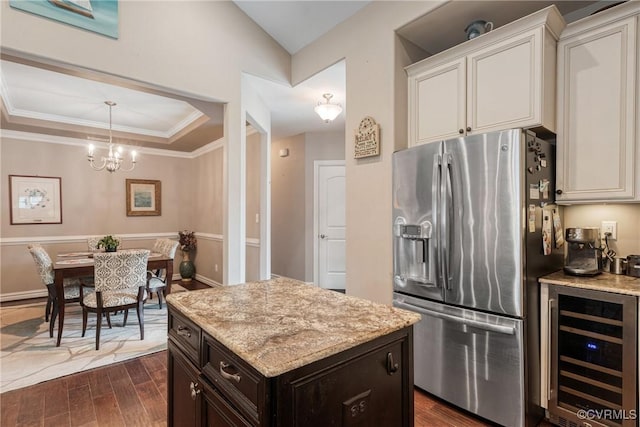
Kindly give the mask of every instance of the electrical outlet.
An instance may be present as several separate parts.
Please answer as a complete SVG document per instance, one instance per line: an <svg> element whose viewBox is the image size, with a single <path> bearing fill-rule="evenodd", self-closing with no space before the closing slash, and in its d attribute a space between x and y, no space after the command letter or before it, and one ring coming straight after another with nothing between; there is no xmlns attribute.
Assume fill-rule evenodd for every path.
<svg viewBox="0 0 640 427"><path fill-rule="evenodd" d="M603 239L606 235L606 233L609 233L608 239L611 240L617 240L617 222L615 221L602 221L601 226L601 231Z"/></svg>

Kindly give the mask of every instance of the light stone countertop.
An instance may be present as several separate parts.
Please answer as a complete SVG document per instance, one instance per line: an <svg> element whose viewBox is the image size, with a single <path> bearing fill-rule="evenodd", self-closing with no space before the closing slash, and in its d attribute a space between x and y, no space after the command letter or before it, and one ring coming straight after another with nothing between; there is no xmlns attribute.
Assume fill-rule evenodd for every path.
<svg viewBox="0 0 640 427"><path fill-rule="evenodd" d="M270 280L167 295L167 303L196 324L266 377L273 377L327 357L419 322L420 315L412 312L327 290L291 279L280 278Z"/></svg>
<svg viewBox="0 0 640 427"><path fill-rule="evenodd" d="M540 282L549 284L569 286L581 288L636 296L640 296L640 278L624 275L618 275L604 272L595 276L574 276L566 274L563 270L560 270L539 279Z"/></svg>

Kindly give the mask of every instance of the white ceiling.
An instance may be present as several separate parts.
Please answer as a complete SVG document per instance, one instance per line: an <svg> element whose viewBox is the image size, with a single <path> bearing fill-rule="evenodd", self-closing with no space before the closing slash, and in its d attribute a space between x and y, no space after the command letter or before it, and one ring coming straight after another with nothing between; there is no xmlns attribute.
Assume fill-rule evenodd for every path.
<svg viewBox="0 0 640 427"><path fill-rule="evenodd" d="M238 7L269 34L292 55L324 34L371 2L360 0L354 1L333 1L329 0L319 1L257 1L233 0Z"/></svg>
<svg viewBox="0 0 640 427"><path fill-rule="evenodd" d="M110 99L118 104L113 110L113 128L128 133L130 140L134 134L162 138L138 144L184 151L191 151L210 142L215 132L193 132L191 141L182 143L179 137L181 128L194 127L194 121L209 120L209 127L222 124L222 105L204 105L179 97L155 95L99 81L32 67L2 60L2 84L0 88L6 113L13 117L27 118L63 123L69 126L80 124L85 128L97 127L108 130L108 109L103 102ZM272 138L281 138L305 132L344 131L344 111L333 123L326 124L312 110L326 92L334 94L332 102L339 103L346 109L345 98L346 89L345 64L341 62L332 65L295 87L283 85L254 76L246 76L249 82L262 97L272 112ZM371 2L364 1L255 1L233 0L238 6L290 53L295 53ZM469 22L476 19L492 20L498 26L545 7L552 1L462 1L456 0L445 4L426 16L418 19L398 30L399 34L432 54L464 41L464 29ZM578 17L576 10L594 3L598 5L611 2L565 1L555 2L563 14L571 13Z"/></svg>

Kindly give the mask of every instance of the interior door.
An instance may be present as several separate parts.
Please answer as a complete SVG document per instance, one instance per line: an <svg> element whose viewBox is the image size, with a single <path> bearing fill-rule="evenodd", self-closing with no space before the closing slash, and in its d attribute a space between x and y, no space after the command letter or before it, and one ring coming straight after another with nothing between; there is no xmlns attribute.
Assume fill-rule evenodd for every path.
<svg viewBox="0 0 640 427"><path fill-rule="evenodd" d="M315 216L314 273L314 283L323 288L332 289L345 289L346 275L346 265L345 261L346 239L345 177L346 178L344 161L316 161L315 166L315 201L314 208Z"/></svg>

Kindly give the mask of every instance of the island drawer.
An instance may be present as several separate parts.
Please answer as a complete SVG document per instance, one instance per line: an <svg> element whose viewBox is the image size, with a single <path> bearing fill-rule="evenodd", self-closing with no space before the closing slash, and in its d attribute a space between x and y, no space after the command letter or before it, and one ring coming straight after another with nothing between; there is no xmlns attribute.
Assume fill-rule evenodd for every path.
<svg viewBox="0 0 640 427"><path fill-rule="evenodd" d="M199 360L201 333L201 329L192 322L186 318L169 309L169 313L168 326L169 330L168 334L191 360L194 364L199 365Z"/></svg>
<svg viewBox="0 0 640 427"><path fill-rule="evenodd" d="M232 406L236 408L249 419L254 421L258 426L263 415L258 408L263 408L262 401L264 397L265 383L265 378L256 371L239 357L229 350L216 340L205 334L203 341L203 350L202 371L205 377L210 380L223 396L231 402Z"/></svg>

